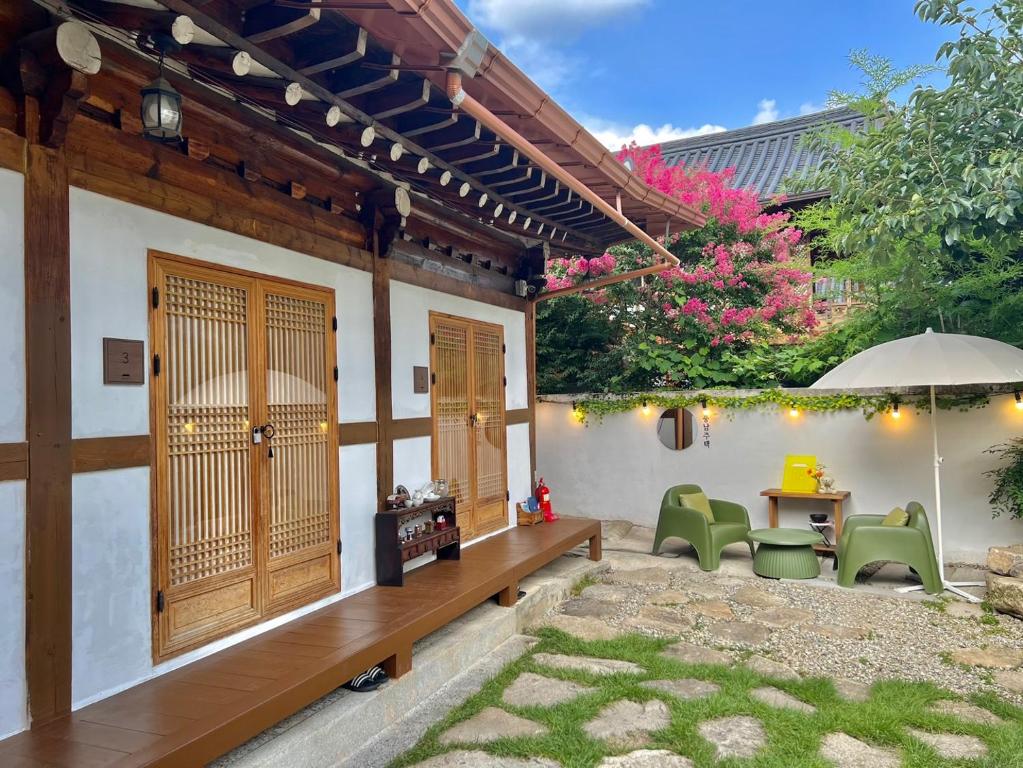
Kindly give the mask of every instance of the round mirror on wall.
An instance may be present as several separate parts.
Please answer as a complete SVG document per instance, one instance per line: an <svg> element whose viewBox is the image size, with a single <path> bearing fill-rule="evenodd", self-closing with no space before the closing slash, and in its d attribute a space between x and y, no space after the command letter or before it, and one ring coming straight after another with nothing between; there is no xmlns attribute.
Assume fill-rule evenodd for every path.
<svg viewBox="0 0 1023 768"><path fill-rule="evenodd" d="M657 432L660 442L668 449L680 451L692 445L693 439L693 416L687 409L681 408L666 409L661 415L657 423Z"/></svg>

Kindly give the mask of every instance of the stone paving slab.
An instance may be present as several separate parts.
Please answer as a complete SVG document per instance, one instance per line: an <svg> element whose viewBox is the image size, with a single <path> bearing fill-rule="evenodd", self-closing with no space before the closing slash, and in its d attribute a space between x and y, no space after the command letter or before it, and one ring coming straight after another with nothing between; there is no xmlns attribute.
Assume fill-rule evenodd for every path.
<svg viewBox="0 0 1023 768"><path fill-rule="evenodd" d="M501 739L528 736L539 736L547 733L546 727L537 722L516 716L495 707L488 707L470 719L457 724L440 735L439 742L444 745L467 743L487 743Z"/></svg>
<svg viewBox="0 0 1023 768"><path fill-rule="evenodd" d="M1004 720L988 710L968 702L949 700L941 700L932 705L931 711L935 713L950 716L964 721L987 725L997 725L1004 724Z"/></svg>
<svg viewBox="0 0 1023 768"><path fill-rule="evenodd" d="M625 620L625 626L641 631L650 631L662 635L679 635L684 629L691 627L693 623L690 617L667 608L655 606L643 606L637 614Z"/></svg>
<svg viewBox="0 0 1023 768"><path fill-rule="evenodd" d="M871 693L871 686L860 682L846 679L833 679L833 684L839 697L849 702L860 703L867 701L870 697Z"/></svg>
<svg viewBox="0 0 1023 768"><path fill-rule="evenodd" d="M762 724L758 719L747 716L732 716L701 722L698 727L699 734L714 746L717 759L753 757L766 743L766 734Z"/></svg>
<svg viewBox="0 0 1023 768"><path fill-rule="evenodd" d="M759 655L753 655L745 661L744 666L754 672L762 676L781 680L792 681L801 680L800 675L789 667L780 663Z"/></svg>
<svg viewBox="0 0 1023 768"><path fill-rule="evenodd" d="M592 584L581 591L580 598L598 600L606 602L623 602L630 599L634 595L634 591L627 587L609 584Z"/></svg>
<svg viewBox="0 0 1023 768"><path fill-rule="evenodd" d="M567 615L580 617L601 618L608 618L617 614L618 608L614 603L590 598L579 597L571 599L562 604L562 612Z"/></svg>
<svg viewBox="0 0 1023 768"><path fill-rule="evenodd" d="M702 646L684 642L679 642L667 647L661 654L665 657L688 664L701 664L730 665L733 661L729 654Z"/></svg>
<svg viewBox="0 0 1023 768"><path fill-rule="evenodd" d="M735 618L734 612L727 602L720 600L700 600L690 603L686 608L704 618L716 621L724 621L731 620Z"/></svg>
<svg viewBox="0 0 1023 768"><path fill-rule="evenodd" d="M671 718L670 711L665 703L659 699L653 699L643 703L627 700L619 700L602 709L595 718L584 725L583 730L593 738L605 741L616 748L637 748L649 744L651 732L665 728L670 724Z"/></svg>
<svg viewBox="0 0 1023 768"><path fill-rule="evenodd" d="M595 689L570 681L555 679L529 672L524 672L503 692L502 699L506 704L519 707L537 706L542 707L554 706L594 691Z"/></svg>
<svg viewBox="0 0 1023 768"><path fill-rule="evenodd" d="M622 673L638 674L645 671L642 667L632 662L581 656L570 656L546 653L538 653L533 656L534 661L539 664L550 668L574 670L596 675L608 675Z"/></svg>
<svg viewBox="0 0 1023 768"><path fill-rule="evenodd" d="M813 612L791 607L771 607L754 612L751 617L755 621L772 628L783 629L806 623L814 618Z"/></svg>
<svg viewBox="0 0 1023 768"><path fill-rule="evenodd" d="M499 757L477 750L470 751L462 750L457 750L442 754L416 764L417 768L561 768L561 764L549 759L533 757L529 758Z"/></svg>
<svg viewBox="0 0 1023 768"><path fill-rule="evenodd" d="M914 729L908 729L909 733L915 738L930 746L938 755L945 759L950 760L976 759L986 756L988 751L984 742L973 736L944 733L935 733Z"/></svg>
<svg viewBox="0 0 1023 768"><path fill-rule="evenodd" d="M1014 670L1012 671L996 671L994 674L994 679L997 684L1011 691L1018 693L1023 693L1023 670Z"/></svg>
<svg viewBox="0 0 1023 768"><path fill-rule="evenodd" d="M597 618L573 616L562 614L556 614L546 618L541 626L548 626L565 632L584 641L605 640L610 640L618 637L622 634L622 630L606 621Z"/></svg>
<svg viewBox="0 0 1023 768"><path fill-rule="evenodd" d="M753 586L745 586L736 591L732 598L733 602L749 607L758 608L767 608L785 605L788 602L782 597Z"/></svg>
<svg viewBox="0 0 1023 768"><path fill-rule="evenodd" d="M837 768L901 768L901 759L895 752L870 745L843 733L839 732L826 735L822 740L820 754Z"/></svg>
<svg viewBox="0 0 1023 768"><path fill-rule="evenodd" d="M1005 670L1015 669L1023 665L1023 650L1018 650L1001 647L992 647L988 648L960 649L952 652L951 659L956 663L990 669Z"/></svg>
<svg viewBox="0 0 1023 768"><path fill-rule="evenodd" d="M613 571L608 578L611 583L639 586L652 586L669 587L670 575L666 569L659 567L647 567L638 569Z"/></svg>
<svg viewBox="0 0 1023 768"><path fill-rule="evenodd" d="M817 712L815 707L794 697L787 693L771 686L765 686L751 690L750 695L755 699L769 706L776 708L793 710L808 714Z"/></svg>
<svg viewBox="0 0 1023 768"><path fill-rule="evenodd" d="M809 631L832 639L847 640L863 640L868 638L871 634L871 630L866 627L851 627L831 623L827 624L807 624L803 627Z"/></svg>
<svg viewBox="0 0 1023 768"><path fill-rule="evenodd" d="M658 680L646 681L642 683L643 687L665 692L679 699L686 700L708 697L720 692L720 686L715 683L689 678L690 679L666 680Z"/></svg>
<svg viewBox="0 0 1023 768"><path fill-rule="evenodd" d="M771 629L760 624L738 621L716 623L708 629L708 634L714 639L722 644L744 646L758 646L766 643L772 633Z"/></svg>
<svg viewBox="0 0 1023 768"><path fill-rule="evenodd" d="M627 754L604 758L597 768L692 768L692 762L688 759L667 750L638 750Z"/></svg>
<svg viewBox="0 0 1023 768"><path fill-rule="evenodd" d="M690 595L678 590L663 590L645 599L646 604L658 606L676 606L686 604L691 600Z"/></svg>

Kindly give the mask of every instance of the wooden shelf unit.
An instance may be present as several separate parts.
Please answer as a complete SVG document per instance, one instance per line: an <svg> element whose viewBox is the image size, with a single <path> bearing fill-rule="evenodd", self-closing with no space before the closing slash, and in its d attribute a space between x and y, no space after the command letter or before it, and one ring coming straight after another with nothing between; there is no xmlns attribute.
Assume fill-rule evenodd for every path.
<svg viewBox="0 0 1023 768"><path fill-rule="evenodd" d="M457 522L455 497L448 496L416 507L381 511L375 517L376 549L376 573L378 586L404 586L403 564L414 558L435 552L439 560L460 560L460 531ZM442 514L445 518L447 528L422 534L408 541L403 540L404 527L414 520L428 516L435 522Z"/></svg>

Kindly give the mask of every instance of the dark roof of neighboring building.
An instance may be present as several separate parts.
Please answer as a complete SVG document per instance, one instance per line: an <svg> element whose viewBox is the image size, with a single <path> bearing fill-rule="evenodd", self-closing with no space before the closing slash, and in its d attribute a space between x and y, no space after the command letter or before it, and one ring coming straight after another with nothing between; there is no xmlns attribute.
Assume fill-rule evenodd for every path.
<svg viewBox="0 0 1023 768"><path fill-rule="evenodd" d="M712 171L735 168L732 186L755 189L762 200L767 201L779 193L784 178L804 178L820 161L819 153L813 152L800 141L809 130L828 124L837 124L852 130L861 130L866 122L863 115L850 108L842 107L760 125L662 143L661 152L668 166L682 164L688 167L705 167ZM797 194L788 196L788 200L804 200L827 196L827 190L805 190Z"/></svg>

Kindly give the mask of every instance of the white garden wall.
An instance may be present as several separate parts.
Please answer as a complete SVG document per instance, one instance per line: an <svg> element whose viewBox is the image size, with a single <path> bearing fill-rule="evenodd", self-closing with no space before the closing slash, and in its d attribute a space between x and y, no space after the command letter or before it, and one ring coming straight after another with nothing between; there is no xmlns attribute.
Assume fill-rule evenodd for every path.
<svg viewBox="0 0 1023 768"><path fill-rule="evenodd" d="M23 175L0 168L0 304L4 309L4 322L0 327L0 393L2 400L0 411L0 443L20 443L25 441L24 260L24 206ZM28 726L26 699L25 657L25 481L0 482L0 615L3 619L0 623L0 739Z"/></svg>
<svg viewBox="0 0 1023 768"><path fill-rule="evenodd" d="M718 411L711 417L710 448L702 445L702 416L694 410L694 445L680 452L664 448L656 436L657 408L644 417L640 409L580 424L572 417L570 403L539 403L537 410L538 471L551 487L556 509L561 513L604 519L622 519L654 527L662 495L669 486L692 481L703 486L709 496L737 501L749 509L753 527L767 527L767 500L758 495L762 489L779 486L785 454L813 454L832 471L839 488L853 492L845 513L883 513L910 500L919 500L933 517L934 501L929 414L904 406L899 421L885 415L867 421L859 411L822 414L804 413L795 419L781 409ZM994 397L989 407L965 411L938 411L940 445L943 456L942 483L946 561L983 562L989 545L1023 541L1023 522L993 518L987 501L992 482L982 474L998 463L983 451L992 445L1023 434L1023 415L1010 395ZM782 501L781 525L805 527L808 511L828 511L806 502Z"/></svg>

